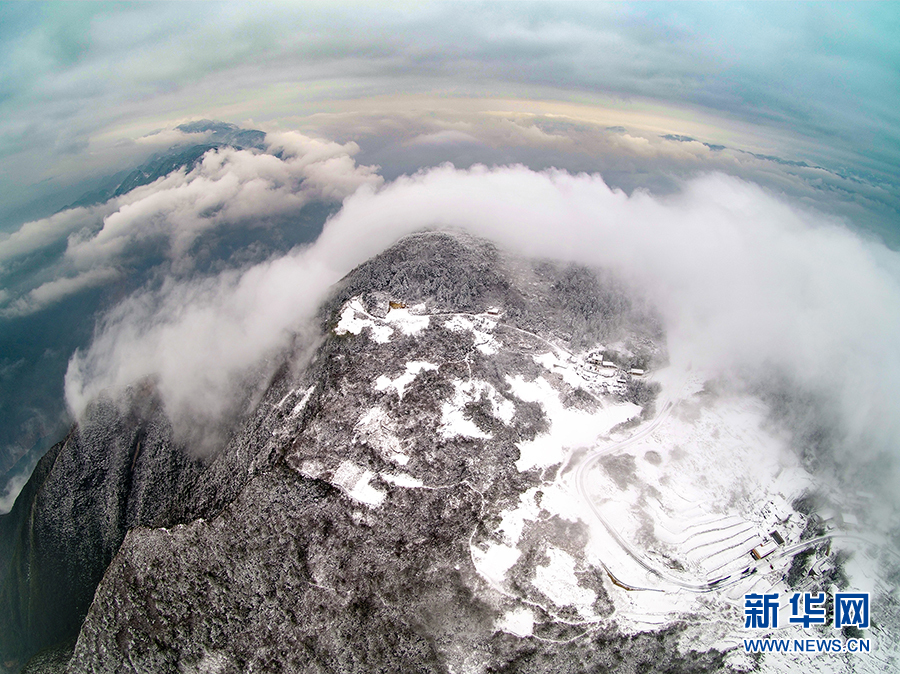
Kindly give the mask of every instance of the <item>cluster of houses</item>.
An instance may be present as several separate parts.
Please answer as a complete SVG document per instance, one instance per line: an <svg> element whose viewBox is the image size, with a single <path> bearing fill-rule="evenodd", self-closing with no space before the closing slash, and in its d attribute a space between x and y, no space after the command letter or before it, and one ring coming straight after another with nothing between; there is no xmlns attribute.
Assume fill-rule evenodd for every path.
<svg viewBox="0 0 900 674"><path fill-rule="evenodd" d="M641 377L646 374L645 370L638 368L631 368L626 371L618 366L614 361L606 359L603 351L594 351L589 353L585 360L586 367L592 371L602 374L608 374L611 376L621 372L627 373L628 375Z"/></svg>
<svg viewBox="0 0 900 674"><path fill-rule="evenodd" d="M578 369L580 376L591 384L601 392L610 394L617 393L624 393L628 377L642 377L646 374L645 370L638 368L625 369L613 361L608 359L602 350L596 350L589 353L579 365Z"/></svg>

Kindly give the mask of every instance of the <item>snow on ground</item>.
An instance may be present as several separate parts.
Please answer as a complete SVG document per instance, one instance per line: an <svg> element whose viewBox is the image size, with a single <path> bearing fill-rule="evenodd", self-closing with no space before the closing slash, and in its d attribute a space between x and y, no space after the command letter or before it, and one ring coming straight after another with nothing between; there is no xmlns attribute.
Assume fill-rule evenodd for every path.
<svg viewBox="0 0 900 674"><path fill-rule="evenodd" d="M503 512L497 531L504 541L500 544L491 541L485 549L471 548L477 571L498 590L514 597L521 591L523 580L517 579L518 588L506 584L506 573L524 552L521 536L525 526L550 513L570 522L587 518L582 506L561 480L525 491L516 507ZM586 622L601 622L605 616L596 614L593 605L597 594L580 583L575 571L597 570L603 577L604 564L619 559L620 554L613 545L605 547L592 540L584 550L580 562L573 554L550 545L545 547L546 562L536 567L528 583L551 601L544 608L554 614L565 608L575 608ZM628 591L607 582L603 585L616 607L612 620L618 628L628 633L664 626L696 607L697 595L685 592L642 592ZM536 503L538 490L540 494L540 506Z"/></svg>
<svg viewBox="0 0 900 674"><path fill-rule="evenodd" d="M430 321L430 317L424 314L425 309L424 305L418 305L411 308L391 308L384 320L387 323L401 332L406 335L414 335L429 326Z"/></svg>
<svg viewBox="0 0 900 674"><path fill-rule="evenodd" d="M501 544L490 543L483 549L477 546L471 546L470 549L473 563L478 573L487 580L497 589L502 589L505 584L507 571L514 565L521 555L521 551L514 547Z"/></svg>
<svg viewBox="0 0 900 674"><path fill-rule="evenodd" d="M791 513L788 504L811 486L811 478L781 440L765 431L766 410L759 402L749 398L716 399L703 406L678 410L651 434L640 439L604 466L603 461L590 475L588 486L601 513L609 513L608 521L617 514L616 525L621 534L647 550L676 559L702 578L746 565L749 552L780 523L779 516ZM628 475L614 475L615 465L621 465ZM631 514L627 518L620 513L624 505Z"/></svg>
<svg viewBox="0 0 900 674"><path fill-rule="evenodd" d="M554 373L559 374L568 385L574 388L587 388L587 383L585 379L579 375L576 369L569 360L556 353L548 352L547 353L533 357L534 361Z"/></svg>
<svg viewBox="0 0 900 674"><path fill-rule="evenodd" d="M520 375L506 377L510 394L521 400L541 404L550 428L530 442L519 443L518 470L559 466L548 481L521 494L517 503L501 513L489 538L469 545L476 571L503 595L521 601L496 622L497 629L525 637L533 634L535 615L530 607L539 604L553 616L575 609L587 623L604 622L628 634L682 622L681 652L714 648L729 651L728 663L736 672L756 666L756 661L737 650L743 639L763 637L743 628L743 597L747 592L792 594L784 579L793 555L776 553L758 562L749 553L776 529L785 540L785 548L798 541L807 520L789 505L815 482L766 422L767 408L749 396L714 397L703 393L703 376L665 369L648 376L664 388L657 402L658 417L611 439L610 429L637 416L642 408L600 395L624 389L625 375L619 368L585 361L551 346L551 351L532 357L551 374L528 382ZM512 402L486 382L456 380L453 397L443 404L440 435L491 438L467 417L466 405L489 403L493 416L509 425L516 411ZM373 317L355 297L342 308L336 334L359 334L368 327L373 340L386 343L394 333L415 334L430 324L423 307L392 308L385 318ZM866 657L768 654L762 658L762 672L882 671L894 647L881 631L882 655ZM387 412L375 407L359 417L355 436L395 463L405 466L409 461ZM329 478L352 498L370 506L378 506L386 495L371 485L374 473L345 460ZM853 589L875 594L896 592L879 581L877 550L857 546L859 552L844 566ZM498 322L486 315L456 315L444 320L445 328L473 333L475 348L490 356L503 347L493 334ZM587 542L559 547L535 535L553 519L587 530ZM376 379L376 390L395 390L400 398L416 376L437 366L423 361L409 361L402 375ZM610 616L594 615L597 593L582 581L595 574L616 608ZM771 633L776 638L817 638L821 636L788 623L788 602L782 603L781 628ZM565 389L582 389L596 395L594 409L565 407ZM837 509L832 526L859 527L851 498ZM405 473L382 473L383 482L406 488L426 488L421 481ZM317 461L305 461L301 473L329 480L328 471ZM301 412L313 390L308 388L291 413ZM281 408L301 392L294 389L277 404ZM721 578L728 581L712 590L708 584ZM507 576L516 565L514 584ZM540 560L528 569L527 559Z"/></svg>
<svg viewBox="0 0 900 674"><path fill-rule="evenodd" d="M600 516L613 527L633 553L663 574L661 578L642 568L594 517L587 559L603 563L621 580L639 586L662 589L666 592L612 590L617 610L616 623L624 629L640 629L656 621L663 625L686 617L681 649L716 648L726 650L741 646L743 639L765 636L744 629L743 606L745 592L779 593L784 599L779 617L780 628L771 632L772 638L834 638L831 632L821 634L789 624L790 610L787 599L794 591L784 580L793 556L788 554L755 561L748 552L773 530L778 530L789 545L798 541L806 518L792 510L790 503L815 483L781 438L767 431L766 408L756 399L738 396L698 400L690 395L655 429L602 458L587 475L587 491ZM769 654L764 656L762 671L881 671L881 661L860 656L811 656L804 654ZM874 561L861 552L859 542L843 543L836 537L831 546L856 552L845 567L853 590L874 591ZM673 583L682 578L688 585L728 577L736 580L743 569L756 569L755 573L729 586L701 594ZM746 664L741 653L728 656L736 665Z"/></svg>
<svg viewBox="0 0 900 674"><path fill-rule="evenodd" d="M533 440L516 444L521 454L515 466L521 471L537 467L548 467L563 462L572 449L594 446L600 437L605 437L613 427L639 414L642 408L628 402L616 404L610 402L594 411L586 411L564 406L556 389L542 376L533 381L527 381L520 375L506 378L513 395L526 402L536 402L541 405L550 424L548 433L540 435Z"/></svg>
<svg viewBox="0 0 900 674"><path fill-rule="evenodd" d="M348 333L359 335L365 328L369 327L372 338L379 343L388 343L396 330L405 335L414 335L430 325L430 316L424 313L425 309L424 305L418 305L412 308L402 307L395 308L391 307L384 318L374 316L366 311L359 297L354 297L342 307L339 321L334 331L338 335L344 335Z"/></svg>
<svg viewBox="0 0 900 674"><path fill-rule="evenodd" d="M572 606L585 618L589 619L595 617L592 606L597 597L595 592L578 584L578 579L575 573L577 562L573 557L564 551L551 546L547 548L548 563L537 567L533 582L534 586L549 598L558 606Z"/></svg>
<svg viewBox="0 0 900 674"><path fill-rule="evenodd" d="M284 423L278 428L273 429L272 434L277 437L286 437L293 432L294 423L308 403L316 386L311 386L305 390L300 398L293 406L290 413L287 416L288 423ZM301 393L301 389L292 389L287 393L283 397L275 406L277 409L282 410L289 401Z"/></svg>
<svg viewBox="0 0 900 674"><path fill-rule="evenodd" d="M767 407L750 396L710 396L702 393L702 379L669 376L658 402L659 419L636 426L625 439L608 439L609 428L639 412L637 406L617 410L614 405L592 411L564 407L559 391L542 377L530 382L519 376L507 378L513 396L541 404L551 425L548 433L520 446L519 470L560 465L552 479L521 494L517 503L500 513L490 541L471 545L477 571L508 596L521 598L521 605L498 621L498 628L514 634L527 633L530 622L516 616L530 614L527 586L543 593L542 607L555 615L574 607L586 622L607 621L625 633L661 628L677 621L685 626L680 643L681 652L714 648L730 652L727 659L736 671L755 662L736 650L745 639L765 636L744 629L743 601L747 592L793 594L784 580L793 554L774 554L759 562L749 552L776 530L786 539L785 548L797 542L807 520L790 506L795 499L816 483L767 422ZM762 671L879 671L894 646L883 643L884 655L864 661L859 656L765 655ZM552 517L586 526L590 535L583 550L561 549L522 533ZM876 551L866 552L852 543L845 549L858 551L845 567L854 591L885 592L878 582ZM594 615L596 594L578 578L591 569L599 573L615 611L608 617ZM774 638L821 638L818 634L789 623L790 607L785 599ZM508 570L527 553L543 560L526 579L518 575L514 586L507 581ZM566 358L550 353L535 359L574 388L576 379L565 376ZM708 583L727 576L728 582L713 590ZM581 490L578 468L588 461ZM852 531L855 519L852 513L844 520ZM756 572L740 578L748 568Z"/></svg>
<svg viewBox="0 0 900 674"><path fill-rule="evenodd" d="M536 502L537 487L533 487L520 495L518 507L507 510L502 513L501 520L497 530L508 544L514 546L518 543L525 525L526 521L534 521L540 513L540 508Z"/></svg>
<svg viewBox="0 0 900 674"><path fill-rule="evenodd" d="M455 315L444 322L446 328L456 331L469 331L473 333L475 347L482 353L486 355L496 354L502 345L492 333L498 322L483 315L470 316Z"/></svg>
<svg viewBox="0 0 900 674"><path fill-rule="evenodd" d="M471 403L478 403L484 397L490 402L492 414L506 424L511 423L515 413L515 407L513 403L502 396L490 383L479 380L453 380L454 394L452 398L442 404L442 417L439 431L443 438L458 436L486 439L492 437L483 431L473 422L467 418L466 406Z"/></svg>
<svg viewBox="0 0 900 674"><path fill-rule="evenodd" d="M320 479L324 477L326 473L326 469L324 464L322 461L315 459L307 459L302 462L299 472L305 476L314 479Z"/></svg>
<svg viewBox="0 0 900 674"><path fill-rule="evenodd" d="M778 515L812 483L794 455L782 445L782 440L764 430L765 408L754 399L733 397L706 401L702 407L687 402L654 430L631 443L620 443L617 450L600 457L584 477L584 488L594 511L592 534L606 552L607 565L621 580L636 585L670 590L681 582L693 587L738 574L755 563L749 552L766 538L771 530L778 527L790 544L799 533L799 528L781 525ZM663 574L660 579L637 562L635 556ZM605 521L618 533L619 541L601 523Z"/></svg>
<svg viewBox="0 0 900 674"><path fill-rule="evenodd" d="M370 315L364 308L359 298L353 298L344 305L341 312L339 321L334 330L335 334L342 335L349 333L359 335L365 327L369 327L372 338L379 343L388 343L393 333L393 328L384 324L378 319Z"/></svg>
<svg viewBox="0 0 900 674"><path fill-rule="evenodd" d="M345 460L337 468L331 478L330 482L344 491L352 498L358 501L371 506L379 506L385 497L385 493L371 486L370 481L375 475L372 471L362 468L349 460Z"/></svg>
<svg viewBox="0 0 900 674"><path fill-rule="evenodd" d="M405 473L391 474L383 473L380 474L380 478L387 482L400 487L409 488L420 488L424 487L424 483L418 479Z"/></svg>
<svg viewBox="0 0 900 674"><path fill-rule="evenodd" d="M397 435L394 422L388 413L380 407L376 407L369 410L362 415L355 426L356 438L373 448L385 459L405 466L411 458L404 452L402 444Z"/></svg>
<svg viewBox="0 0 900 674"><path fill-rule="evenodd" d="M497 621L496 626L497 629L523 638L532 636L534 625L534 614L530 609L523 607L518 607L505 613L502 618Z"/></svg>
<svg viewBox="0 0 900 674"><path fill-rule="evenodd" d="M406 386L410 384L420 372L427 370L437 370L438 366L425 361L411 361L406 364L405 373L392 380L384 375L379 376L375 383L375 390L384 391L391 388L396 390L400 399L402 400Z"/></svg>
<svg viewBox="0 0 900 674"><path fill-rule="evenodd" d="M626 590L609 582L606 587L610 597L615 606L615 613L611 620L622 633L629 634L665 627L699 609L702 598L695 594L684 591L673 590L664 592L650 591L636 591ZM599 560L596 550L592 550L587 561ZM710 648L699 641L693 645L693 649ZM608 549L599 553L608 554Z"/></svg>
<svg viewBox="0 0 900 674"><path fill-rule="evenodd" d="M304 391L302 396L299 401L295 404L289 416L292 417L296 417L303 409L309 400L314 389L314 385ZM296 396L302 389L290 389L275 406L278 409L282 409L287 401Z"/></svg>
<svg viewBox="0 0 900 674"><path fill-rule="evenodd" d="M297 417L302 411L305 407L308 402L315 387L311 385L305 392L301 399L295 404L290 414L291 418Z"/></svg>

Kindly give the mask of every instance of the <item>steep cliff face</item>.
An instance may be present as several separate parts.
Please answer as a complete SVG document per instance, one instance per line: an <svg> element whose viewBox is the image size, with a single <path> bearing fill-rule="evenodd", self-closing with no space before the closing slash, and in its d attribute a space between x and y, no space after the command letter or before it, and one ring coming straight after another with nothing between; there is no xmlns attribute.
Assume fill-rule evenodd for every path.
<svg viewBox="0 0 900 674"><path fill-rule="evenodd" d="M98 399L88 410L85 419L41 459L10 513L0 519L0 671L16 671L37 651L75 639L100 581L129 529L143 526L162 527L214 515L237 496L255 470L274 461L271 444L258 443L261 409L247 417L224 451L212 456L195 454L174 441L172 428L150 381L130 389L121 400Z"/></svg>
<svg viewBox="0 0 900 674"><path fill-rule="evenodd" d="M650 634L621 635L611 622L610 579L601 568L586 562L587 527L560 504L542 503L543 488L568 468L560 447L547 445L548 430L567 433L570 449L633 422L653 406L654 388L625 374L629 367L657 365L665 358L659 323L614 283L582 269L511 259L481 241L455 234L427 233L411 236L348 275L321 308L321 341L302 358L289 355L255 410L221 453L204 464L189 459L173 445L158 410L131 425L103 406L41 465L24 501L64 532L66 514L86 512L90 537L63 537L54 554L84 570L79 610L95 589L68 671L216 671L401 672L578 671L621 666L642 671L708 671L721 665L721 654L678 651L678 626ZM613 375L577 387L557 362L602 343ZM63 469L73 471L83 500L59 493L50 477ZM518 503L530 508L526 517L509 515Z"/></svg>
<svg viewBox="0 0 900 674"><path fill-rule="evenodd" d="M75 636L92 600L95 589L130 527L155 524L162 519L171 497L195 479L201 465L171 441L171 428L154 394L145 387L134 390L118 404L102 399L91 406L84 423L43 457L11 512L1 519L4 567L0 568L0 649L4 666L13 670L37 650Z"/></svg>

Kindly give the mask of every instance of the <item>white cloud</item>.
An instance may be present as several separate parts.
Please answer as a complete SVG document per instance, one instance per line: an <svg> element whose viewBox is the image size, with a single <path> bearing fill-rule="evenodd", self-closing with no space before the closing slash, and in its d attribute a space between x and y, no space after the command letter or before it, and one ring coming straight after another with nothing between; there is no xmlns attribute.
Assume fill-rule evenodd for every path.
<svg viewBox="0 0 900 674"><path fill-rule="evenodd" d="M0 264L7 263L18 258L34 253L63 239L70 234L88 225L97 219L98 213L102 213L104 209L88 208L75 208L63 211L46 218L26 223L17 230L0 240Z"/></svg>
<svg viewBox="0 0 900 674"><path fill-rule="evenodd" d="M62 278L46 283L31 291L29 295L34 301L43 304L55 302L69 295L86 288L96 286L114 279L120 275L116 269L108 268L100 268L91 270L70 278Z"/></svg>
<svg viewBox="0 0 900 674"><path fill-rule="evenodd" d="M269 120L294 114L311 118L355 99L371 111L398 94L449 92L448 102L465 96L507 99L524 94L543 100L599 101L598 94L615 98L631 109L651 112L660 105L677 105L675 133L694 134L692 121L705 110L732 121L730 127L756 128L757 137L774 153L800 157L830 157L828 165L853 167L893 184L896 148L878 139L897 137L895 71L886 55L894 43L889 10L835 10L844 31L836 44L819 38L829 33L829 21L809 20L812 9L786 4L776 11L740 6L718 11L663 7L633 9L577 4L548 12L542 4L515 7L493 2L460 11L454 3L395 13L368 8L272 6L265 14L235 5L151 8L139 4L111 12L101 6L65 15L24 14L11 20L4 114L0 126L6 184L1 186L3 202L21 206L128 153L116 143L160 126L167 120L189 118L201 110L210 116L236 121L250 117ZM78 43L78 58L59 58L55 45Z"/></svg>
<svg viewBox="0 0 900 674"><path fill-rule="evenodd" d="M295 132L269 135L270 153L224 147L209 151L198 165L189 171L183 169L96 207L67 209L47 218L27 223L0 241L0 265L39 251L68 237L67 258L83 271L99 264L114 264L134 246L156 238L168 240L170 257L175 260L185 257L196 238L205 231L218 227L240 224L295 212L311 200L341 201L362 185L379 185L382 181L375 166L357 166L352 157L360 150L355 143L340 144L317 140Z"/></svg>
<svg viewBox="0 0 900 674"><path fill-rule="evenodd" d="M302 328L302 320L311 315L321 296L321 289L339 279L342 270L331 268L308 248L254 267L242 274L234 271L198 282L169 283L159 292L134 295L115 308L106 318L89 351L72 356L66 378L67 403L78 416L90 400L106 390L116 390L148 376L155 377L175 426L186 430L217 422L234 405L236 388L261 360L287 345L293 332Z"/></svg>
<svg viewBox="0 0 900 674"><path fill-rule="evenodd" d="M122 274L115 268L95 268L72 277L64 277L42 284L14 302L0 313L4 316L21 316L34 313L69 296L90 288L102 285L118 278Z"/></svg>
<svg viewBox="0 0 900 674"><path fill-rule="evenodd" d="M328 286L354 267L408 233L427 227L459 227L526 255L557 258L611 269L655 300L667 323L670 351L675 364L731 373L773 365L813 388L831 390L841 402L851 431L877 433L884 442L900 439L900 430L889 406L900 388L900 269L896 253L862 239L823 216L790 206L751 184L721 175L710 175L687 182L679 193L665 197L611 190L599 176L551 171L539 173L520 167L461 170L446 166L397 180L379 190L368 184L350 196L313 246L240 273L234 272L201 282L171 283L160 293L133 296L110 315L91 348L72 359L66 381L67 400L76 414L101 390L120 387L148 375L155 376L172 415L221 415L229 403L224 392L270 354L288 345L291 335L311 316Z"/></svg>
<svg viewBox="0 0 900 674"><path fill-rule="evenodd" d="M454 129L445 129L436 132L420 134L407 142L412 145L434 146L437 147L448 145L465 144L479 144L480 142L476 137L469 133Z"/></svg>
<svg viewBox="0 0 900 674"><path fill-rule="evenodd" d="M29 479L29 474L22 474L14 477L8 482L0 496L0 515L7 514L12 508L19 494Z"/></svg>
<svg viewBox="0 0 900 674"><path fill-rule="evenodd" d="M229 148L210 150L198 165L189 171L182 169L152 183L135 189L116 200L117 209L105 217L99 231L84 237L70 238L67 257L80 268L115 261L135 246L150 240L162 238L168 241L170 258L179 263L188 255L191 245L205 231L221 226L263 221L267 218L297 212L311 200L341 201L363 184L379 185L381 181L374 168L357 166L352 157L359 149L352 143L342 145L320 141L295 133L275 134L270 141L270 151L281 155Z"/></svg>
<svg viewBox="0 0 900 674"><path fill-rule="evenodd" d="M225 147L207 152L200 163L191 170L182 169L95 207L67 209L51 217L27 223L0 242L0 264L14 265L15 260L68 240L63 258L43 270L59 277L14 297L9 290L0 291L0 304L8 304L0 316L19 316L33 313L73 293L108 282L119 276L114 267L146 255L148 245L162 244L176 274L192 269L191 247L202 234L217 228L265 225L268 218L290 216L311 201L341 201L363 185L378 186L383 182L373 166L358 166L352 157L360 150L355 143L340 144L318 140L290 131L269 136L270 152L241 150Z"/></svg>

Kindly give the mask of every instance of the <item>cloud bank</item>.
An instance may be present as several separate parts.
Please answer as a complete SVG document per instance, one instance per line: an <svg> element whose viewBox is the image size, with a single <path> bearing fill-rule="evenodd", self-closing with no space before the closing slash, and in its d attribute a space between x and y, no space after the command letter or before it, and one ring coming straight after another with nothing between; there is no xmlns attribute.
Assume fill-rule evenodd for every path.
<svg viewBox="0 0 900 674"><path fill-rule="evenodd" d="M269 153L223 148L209 151L194 169L176 171L153 183L133 190L119 199L116 210L104 218L100 230L83 238L71 236L66 254L80 269L122 257L126 252L151 240L162 238L168 242L167 254L175 262L183 261L194 242L205 231L219 226L264 222L269 218L296 212L312 200L339 201L364 184L379 184L381 180L373 167L357 167L351 156L359 149L352 143L345 145L315 140L297 133L275 134L269 141Z"/></svg>
<svg viewBox="0 0 900 674"><path fill-rule="evenodd" d="M64 277L41 284L0 311L0 316L7 317L22 316L37 312L70 296L87 289L106 284L119 278L121 274L116 268L100 267L83 272L73 277ZM4 303L6 297L0 296L0 304Z"/></svg>
<svg viewBox="0 0 900 674"><path fill-rule="evenodd" d="M172 281L159 290L132 296L103 319L91 348L72 357L66 379L66 400L76 415L101 391L114 391L145 377L154 377L174 420L207 419L212 425L234 406L233 391L269 357L288 346L295 331L303 329L329 286L353 268L408 233L424 228L459 227L522 254L577 262L610 269L656 303L666 322L674 366L701 368L708 374L732 375L774 368L814 391L824 391L838 403L849 439L870 443L873 456L900 439L900 428L890 406L900 387L900 261L894 253L818 213L793 206L751 184L715 173L685 182L677 193L662 197L639 191L629 194L609 188L599 175L538 172L519 166L459 170L447 165L377 186L368 182L347 199L314 244L243 271L233 271L198 281Z"/></svg>
<svg viewBox="0 0 900 674"><path fill-rule="evenodd" d="M47 218L30 222L0 240L0 275L13 273L32 256L64 244L64 254L54 263L45 263L31 283L17 298L9 291L0 296L0 316L10 317L30 314L86 288L102 285L121 277L118 267L132 263L140 264L155 247L168 262L168 270L184 274L193 267L192 247L203 235L216 229L263 226L275 219L294 215L311 202L339 202L363 185L379 186L383 181L373 166L358 166L353 157L360 149L353 143L341 144L314 139L295 132L269 134L266 152L221 147L207 152L196 166L178 170L98 206L68 209Z"/></svg>

